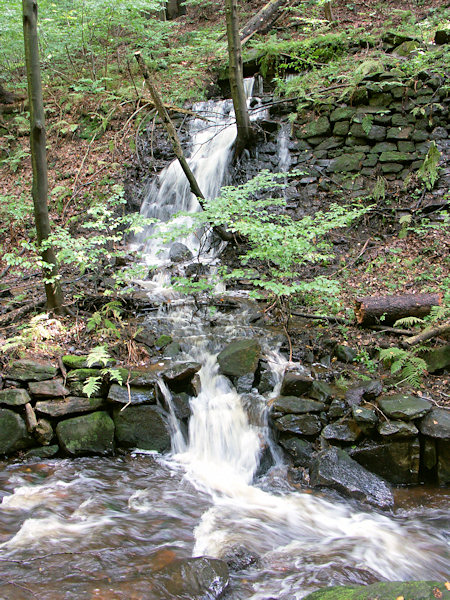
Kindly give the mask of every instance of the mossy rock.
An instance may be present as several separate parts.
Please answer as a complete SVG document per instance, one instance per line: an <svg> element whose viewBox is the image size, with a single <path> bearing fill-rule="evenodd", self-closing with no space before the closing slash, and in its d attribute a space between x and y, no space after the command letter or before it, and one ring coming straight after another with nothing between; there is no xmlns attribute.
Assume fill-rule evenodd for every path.
<svg viewBox="0 0 450 600"><path fill-rule="evenodd" d="M68 419L59 423L56 428L56 432L60 446L67 453L73 456L89 454L109 454L113 451L114 445L114 423L110 416L105 412L101 411L78 417Z"/></svg>
<svg viewBox="0 0 450 600"><path fill-rule="evenodd" d="M304 600L395 600L400 597L406 600L434 600L439 597L442 600L450 600L450 593L442 582L430 581L414 581L412 582L381 582L366 586L340 586L322 589L312 593L305 597Z"/></svg>

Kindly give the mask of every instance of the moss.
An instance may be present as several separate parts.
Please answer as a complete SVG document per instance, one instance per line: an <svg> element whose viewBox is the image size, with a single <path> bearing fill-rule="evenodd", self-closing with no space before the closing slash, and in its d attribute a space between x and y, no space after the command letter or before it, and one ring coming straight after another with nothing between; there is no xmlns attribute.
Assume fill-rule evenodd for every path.
<svg viewBox="0 0 450 600"><path fill-rule="evenodd" d="M321 589L305 597L305 600L395 600L401 596L406 600L434 600L439 597L443 600L450 600L450 593L443 583L432 581L418 581L414 582L381 582L366 586L343 586Z"/></svg>

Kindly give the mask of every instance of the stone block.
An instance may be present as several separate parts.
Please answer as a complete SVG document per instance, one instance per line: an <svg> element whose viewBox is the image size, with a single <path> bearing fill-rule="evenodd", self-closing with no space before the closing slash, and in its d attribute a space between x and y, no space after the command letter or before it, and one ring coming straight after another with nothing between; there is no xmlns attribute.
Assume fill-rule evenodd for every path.
<svg viewBox="0 0 450 600"><path fill-rule="evenodd" d="M74 456L89 454L108 454L113 451L114 443L114 424L112 420L106 412L95 412L90 414L72 418L59 422L56 428L56 432L60 446L68 454Z"/></svg>
<svg viewBox="0 0 450 600"><path fill-rule="evenodd" d="M428 401L418 396L414 396L409 394L396 394L391 396L383 396L378 399L378 403L381 410L388 418L406 420L412 420L421 418L431 411L433 405Z"/></svg>
<svg viewBox="0 0 450 600"><path fill-rule="evenodd" d="M333 134L337 136L346 136L348 133L350 127L350 123L347 119L342 121L337 121L334 125L333 130Z"/></svg>
<svg viewBox="0 0 450 600"><path fill-rule="evenodd" d="M306 138L313 138L319 136L328 134L331 129L329 120L326 116L322 116L317 119L306 124L301 126L298 133L298 136L303 139Z"/></svg>
<svg viewBox="0 0 450 600"><path fill-rule="evenodd" d="M7 388L0 391L0 405L19 406L25 405L31 401L30 397L28 393L25 389L19 388Z"/></svg>
<svg viewBox="0 0 450 600"><path fill-rule="evenodd" d="M115 408L113 417L116 429L116 437L118 444L127 447L136 447L148 450L154 450L160 452L169 451L171 444L169 427L165 419L161 410L156 406L144 405L138 406L131 406L123 411Z"/></svg>
<svg viewBox="0 0 450 600"><path fill-rule="evenodd" d="M69 390L63 385L63 381L58 379L54 379L45 381L37 382L29 382L29 390L31 395L36 398L58 398L66 396L69 394Z"/></svg>
<svg viewBox="0 0 450 600"><path fill-rule="evenodd" d="M350 172L359 171L361 167L362 162L365 157L363 153L357 153L349 154L344 154L334 159L329 169L330 172Z"/></svg>
<svg viewBox="0 0 450 600"><path fill-rule="evenodd" d="M341 108L337 108L331 113L330 117L330 121L333 122L349 120L354 115L356 111L354 108L346 107L339 107Z"/></svg>
<svg viewBox="0 0 450 600"><path fill-rule="evenodd" d="M398 173L403 170L403 165L394 163L384 163L381 165L382 171L382 172L387 174L394 173Z"/></svg>
<svg viewBox="0 0 450 600"><path fill-rule="evenodd" d="M407 126L405 127L392 127L387 130L386 138L389 140L405 140L410 139L412 132L412 126Z"/></svg>
<svg viewBox="0 0 450 600"><path fill-rule="evenodd" d="M7 378L19 381L27 382L32 381L42 381L52 379L57 374L58 369L48 362L25 359L13 361L10 371L7 374Z"/></svg>
<svg viewBox="0 0 450 600"><path fill-rule="evenodd" d="M379 158L380 162L386 163L395 162L408 163L413 161L417 157L413 154L404 152L394 151L387 151L381 153Z"/></svg>

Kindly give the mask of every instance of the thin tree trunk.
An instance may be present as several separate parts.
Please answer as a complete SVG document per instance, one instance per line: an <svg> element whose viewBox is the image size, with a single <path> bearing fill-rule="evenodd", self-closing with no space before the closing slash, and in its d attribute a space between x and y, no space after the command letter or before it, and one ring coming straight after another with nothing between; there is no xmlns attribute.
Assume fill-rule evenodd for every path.
<svg viewBox="0 0 450 600"><path fill-rule="evenodd" d="M150 93L155 107L169 136L173 149L182 169L188 180L191 191L197 198L201 207L204 208L204 196L192 171L184 155L178 135L167 111L156 89L151 80L150 74L139 50L135 56L147 87ZM221 226L217 226L213 228L222 240L227 241L232 241L234 237Z"/></svg>
<svg viewBox="0 0 450 600"><path fill-rule="evenodd" d="M237 8L237 0L225 0L229 62L229 76L231 91L235 114L237 127L237 136L235 144L235 157L239 156L247 145L248 146L253 136L253 131L251 127L247 106L246 96L244 87L242 57Z"/></svg>
<svg viewBox="0 0 450 600"><path fill-rule="evenodd" d="M330 22L334 22L334 18L331 1L329 1L324 3L324 11L325 19Z"/></svg>
<svg viewBox="0 0 450 600"><path fill-rule="evenodd" d="M41 250L41 256L46 266L44 266L44 282L48 308L58 313L62 312L63 299L60 287L57 281L57 261L52 247L46 247L45 243L50 234L50 228L48 210L48 190L45 124L39 56L37 28L37 0L22 0L25 54L30 110L30 140L33 174L33 182L32 191L37 239L37 243Z"/></svg>

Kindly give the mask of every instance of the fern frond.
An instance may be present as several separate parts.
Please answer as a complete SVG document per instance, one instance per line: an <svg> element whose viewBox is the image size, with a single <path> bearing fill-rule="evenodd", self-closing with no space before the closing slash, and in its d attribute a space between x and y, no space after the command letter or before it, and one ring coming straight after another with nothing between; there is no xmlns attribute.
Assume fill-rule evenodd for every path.
<svg viewBox="0 0 450 600"><path fill-rule="evenodd" d="M398 320L394 323L394 327L405 327L413 326L417 324L424 323L424 320L420 318L413 316L409 316Z"/></svg>
<svg viewBox="0 0 450 600"><path fill-rule="evenodd" d="M99 363L106 367L111 358L105 346L101 345L94 348L89 352L86 362L88 367L92 367L94 364Z"/></svg>
<svg viewBox="0 0 450 600"><path fill-rule="evenodd" d="M85 393L88 397L89 398L98 392L100 389L102 378L101 376L93 376L88 378L83 386L83 393Z"/></svg>

